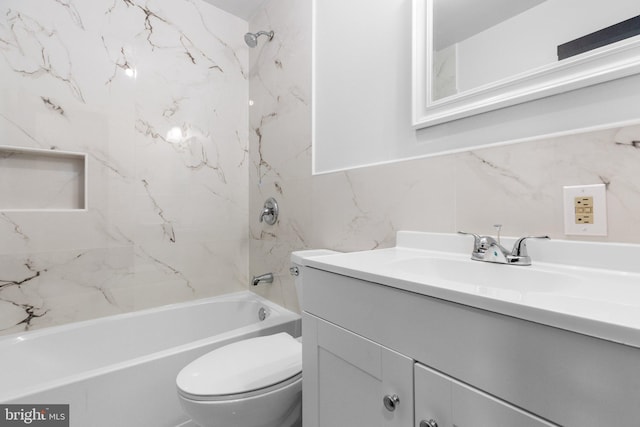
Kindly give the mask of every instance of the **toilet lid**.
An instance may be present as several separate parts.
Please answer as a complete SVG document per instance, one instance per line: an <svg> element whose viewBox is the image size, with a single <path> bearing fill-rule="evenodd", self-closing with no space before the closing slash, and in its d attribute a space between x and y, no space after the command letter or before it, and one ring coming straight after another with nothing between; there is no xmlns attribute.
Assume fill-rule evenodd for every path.
<svg viewBox="0 0 640 427"><path fill-rule="evenodd" d="M300 373L302 369L302 352L301 343L285 332L269 336L253 338L236 342L216 349L192 362L180 371L176 381L179 389L191 395L204 396L215 396L245 393L267 387L286 380Z"/></svg>

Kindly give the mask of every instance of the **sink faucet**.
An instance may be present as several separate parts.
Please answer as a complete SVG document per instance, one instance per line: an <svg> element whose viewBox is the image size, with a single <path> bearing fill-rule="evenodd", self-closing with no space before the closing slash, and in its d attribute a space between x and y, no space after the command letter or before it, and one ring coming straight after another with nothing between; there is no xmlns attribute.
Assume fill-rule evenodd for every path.
<svg viewBox="0 0 640 427"><path fill-rule="evenodd" d="M531 259L527 251L526 240L531 238L544 239L549 239L549 236L528 236L519 238L515 243L511 251L502 246L500 242L500 226L495 226L498 230L498 236L497 240L490 236L481 236L477 234L458 231L459 234L470 235L474 237L474 245L471 257L472 260L505 264L526 266L531 265Z"/></svg>

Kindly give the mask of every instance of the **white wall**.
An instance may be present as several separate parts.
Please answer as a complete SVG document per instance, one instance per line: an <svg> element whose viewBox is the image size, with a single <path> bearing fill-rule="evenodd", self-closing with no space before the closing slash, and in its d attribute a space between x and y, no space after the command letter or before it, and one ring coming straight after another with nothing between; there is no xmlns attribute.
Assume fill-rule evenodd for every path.
<svg viewBox="0 0 640 427"><path fill-rule="evenodd" d="M347 169L403 159L464 150L474 146L497 144L512 141L527 140L570 132L624 124L640 120L637 107L640 103L640 91L628 91L628 87L640 87L640 76L635 76L531 102L512 108L495 111L427 128L416 132L410 124L411 84L411 0L382 0L354 2L353 9L334 20L329 20L332 1L315 1L318 12L316 28L321 34L330 33L333 41L326 47L316 48L314 59L316 75L314 93L321 96L314 100L314 171L318 173ZM357 28L365 28L373 35L370 39L358 32L354 35L353 20L358 20ZM375 11L369 19L370 11Z"/></svg>
<svg viewBox="0 0 640 427"><path fill-rule="evenodd" d="M314 65L313 113L314 117L314 164L317 172L399 157L397 140L414 138L410 124L410 68L404 66L410 63L410 0L315 0Z"/></svg>

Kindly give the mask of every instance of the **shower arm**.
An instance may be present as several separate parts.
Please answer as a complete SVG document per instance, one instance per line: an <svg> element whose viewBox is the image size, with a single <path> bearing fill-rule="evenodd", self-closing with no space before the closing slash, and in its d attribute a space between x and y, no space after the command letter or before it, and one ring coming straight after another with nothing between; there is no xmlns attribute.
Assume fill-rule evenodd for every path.
<svg viewBox="0 0 640 427"><path fill-rule="evenodd" d="M270 41L272 39L274 35L274 31L268 31L270 32L264 31L257 31L259 32L255 33L255 36L258 37L262 35L267 35Z"/></svg>
<svg viewBox="0 0 640 427"><path fill-rule="evenodd" d="M274 35L273 31L266 32L268 31L258 31L257 33L253 33L249 32L245 34L244 39L246 44L251 48L257 47L258 39L261 35L263 35L267 36L269 41L271 41Z"/></svg>

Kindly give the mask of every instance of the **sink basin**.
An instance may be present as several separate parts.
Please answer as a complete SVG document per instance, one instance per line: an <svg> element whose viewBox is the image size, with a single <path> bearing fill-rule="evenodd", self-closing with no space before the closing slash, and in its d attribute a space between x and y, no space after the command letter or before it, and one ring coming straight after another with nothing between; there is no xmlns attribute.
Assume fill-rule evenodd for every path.
<svg viewBox="0 0 640 427"><path fill-rule="evenodd" d="M456 259L425 257L415 257L391 262L386 266L390 273L397 277L404 275L414 278L419 277L427 283L431 282L435 285L444 282L454 282L459 285L467 286L474 290L505 290L519 294L558 292L576 285L580 281L574 276L553 271L546 271L530 266L508 266L494 263L473 261L469 259Z"/></svg>
<svg viewBox="0 0 640 427"><path fill-rule="evenodd" d="M398 232L397 246L393 248L320 256L304 260L304 265L426 296L474 307L605 339L640 347L640 265L636 260L640 258L640 245L616 244L551 240L542 242L531 242L529 249L533 262L531 266L506 265L471 260L468 240L456 235L432 233Z"/></svg>

